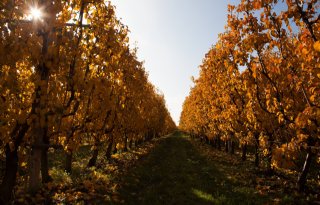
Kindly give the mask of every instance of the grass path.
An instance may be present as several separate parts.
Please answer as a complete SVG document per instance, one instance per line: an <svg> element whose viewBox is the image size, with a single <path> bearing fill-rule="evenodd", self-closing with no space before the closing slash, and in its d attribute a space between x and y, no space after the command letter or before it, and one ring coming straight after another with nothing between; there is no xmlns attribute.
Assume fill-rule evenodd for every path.
<svg viewBox="0 0 320 205"><path fill-rule="evenodd" d="M183 204L265 204L271 201L269 198L256 192L254 187L246 175L235 175L236 167L232 165L232 161L214 160L209 160L205 153L202 152L188 137L184 136L180 133L176 133L165 138L135 167L130 170L128 174L121 179L120 186L118 190L118 200L114 201L115 204L119 203L126 204ZM239 176L237 178L232 175L234 175Z"/></svg>
<svg viewBox="0 0 320 205"><path fill-rule="evenodd" d="M96 167L89 168L85 167L91 156L91 151L89 147L82 147L74 154L73 173L67 174L64 170L64 150L56 150L49 155L50 173L54 181L43 185L37 194L31 195L26 192L22 183L16 187L15 196L15 204L25 205L30 204L102 204L121 205L126 204L131 205L164 205L235 204L320 204L318 188L312 189L314 194L299 194L295 189L295 177L276 175L268 176L264 174L263 169L256 169L250 156L246 162L241 161L239 154L234 155L213 149L210 145L204 144L197 140L193 140L179 132L149 141L129 151L113 155L111 160L105 160L103 149L101 149Z"/></svg>

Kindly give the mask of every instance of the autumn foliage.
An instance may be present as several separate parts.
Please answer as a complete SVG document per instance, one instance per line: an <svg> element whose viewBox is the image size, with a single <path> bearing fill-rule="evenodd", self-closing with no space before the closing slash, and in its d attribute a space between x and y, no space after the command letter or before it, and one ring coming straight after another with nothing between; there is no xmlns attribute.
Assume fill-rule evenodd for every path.
<svg viewBox="0 0 320 205"><path fill-rule="evenodd" d="M48 149L62 148L65 152L66 162L65 170L72 172L72 154L84 144L92 146L92 158L87 166L94 166L97 159L98 151L104 150L106 157L110 157L114 150L126 150L142 142L165 134L173 130L175 126L166 108L164 98L149 81L142 62L137 60L136 49L130 49L128 41L128 28L116 18L114 7L108 2L100 0L90 1L83 0L65 1L38 1L4 0L0 3L0 139L0 159L6 161L0 187L0 204L7 203L11 198L17 179L17 171L22 167L28 170L24 182L31 193L35 193L39 188L41 184L52 180L49 174L48 156ZM42 14L40 18L31 18L30 7L38 7Z"/></svg>
<svg viewBox="0 0 320 205"><path fill-rule="evenodd" d="M200 77L194 81L194 85L184 103L180 121L180 128L192 134L205 140L220 149L223 142L227 150L234 151L235 144L242 148L242 157L245 161L248 147L253 148L256 166L263 166L269 174L281 169L299 171L299 176L297 180L297 188L304 191L310 167L319 165L320 133L320 27L319 1L313 0L304 1L292 0L281 1L275 0L243 0L236 6L230 5L228 9L228 21L225 32L220 34L218 42L214 45L206 55L200 68Z"/></svg>

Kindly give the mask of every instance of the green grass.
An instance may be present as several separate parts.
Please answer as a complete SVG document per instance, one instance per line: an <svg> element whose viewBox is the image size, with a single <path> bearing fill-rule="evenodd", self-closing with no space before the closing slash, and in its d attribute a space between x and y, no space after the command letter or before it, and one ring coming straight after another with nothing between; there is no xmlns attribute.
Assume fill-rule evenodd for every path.
<svg viewBox="0 0 320 205"><path fill-rule="evenodd" d="M152 151L146 158L133 169L129 170L129 174L122 179L121 187L118 194L117 200L112 203L117 204L189 204L265 204L271 201L268 197L258 194L252 185L247 184L245 187L243 183L246 179L238 180L227 175L231 173L227 170L221 170L225 165L226 162L213 161L208 159L205 153L201 153L188 138L179 133L175 134L163 139Z"/></svg>

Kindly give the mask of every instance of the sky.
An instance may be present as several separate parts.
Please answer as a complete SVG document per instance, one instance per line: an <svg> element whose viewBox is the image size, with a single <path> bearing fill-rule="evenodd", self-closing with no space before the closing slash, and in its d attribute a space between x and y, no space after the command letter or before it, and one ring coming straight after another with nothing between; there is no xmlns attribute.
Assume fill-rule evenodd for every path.
<svg viewBox="0 0 320 205"><path fill-rule="evenodd" d="M138 47L138 59L145 62L145 68L149 75L149 79L164 95L168 110L178 126L180 115L185 97L189 95L190 88L193 84L191 78L193 76L197 77L202 60L213 44L217 43L218 34L224 32L224 27L227 21L227 4L236 4L240 0L111 0L112 4L116 7L116 16L121 19L122 23L128 26L130 31L129 38L132 45Z"/></svg>

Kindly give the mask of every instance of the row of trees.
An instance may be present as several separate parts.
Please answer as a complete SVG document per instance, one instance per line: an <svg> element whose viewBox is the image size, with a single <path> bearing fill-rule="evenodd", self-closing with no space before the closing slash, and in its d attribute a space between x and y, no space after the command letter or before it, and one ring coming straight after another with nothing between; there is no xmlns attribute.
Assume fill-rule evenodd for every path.
<svg viewBox="0 0 320 205"><path fill-rule="evenodd" d="M128 39L128 29L116 18L114 8L110 3L103 0L70 0L65 1L51 0L28 1L22 0L3 0L0 4L0 137L0 158L5 161L5 165L0 188L0 203L5 204L10 201L17 178L17 171L22 164L28 166L28 178L27 183L29 191L36 192L41 184L51 180L48 170L48 148L64 147L66 155L66 170L71 173L72 167L72 154L84 143L92 145L93 154L88 166L94 166L97 159L99 148L104 147L108 159L116 143L124 150L133 145L169 132L176 127L166 108L164 98L149 81L142 63L137 60L136 51L129 48ZM38 9L36 16L29 13L31 9Z"/></svg>
<svg viewBox="0 0 320 205"><path fill-rule="evenodd" d="M235 144L239 144L242 149L242 158L246 159L247 146L255 147L255 164L259 166L262 155L267 173L272 173L275 168L296 168L300 172L297 185L300 190L305 189L306 179L312 162L319 163L320 135L320 18L319 10L320 2L316 0L301 1L295 0L280 1L276 0L242 0L238 6L229 6L228 22L225 33L220 34L218 42L210 50L206 55L200 68L200 77L194 81L195 85L184 103L180 121L180 128L196 136L204 138L220 149L220 142L225 142L227 148L233 150ZM304 164L299 164L297 160L304 158Z"/></svg>

